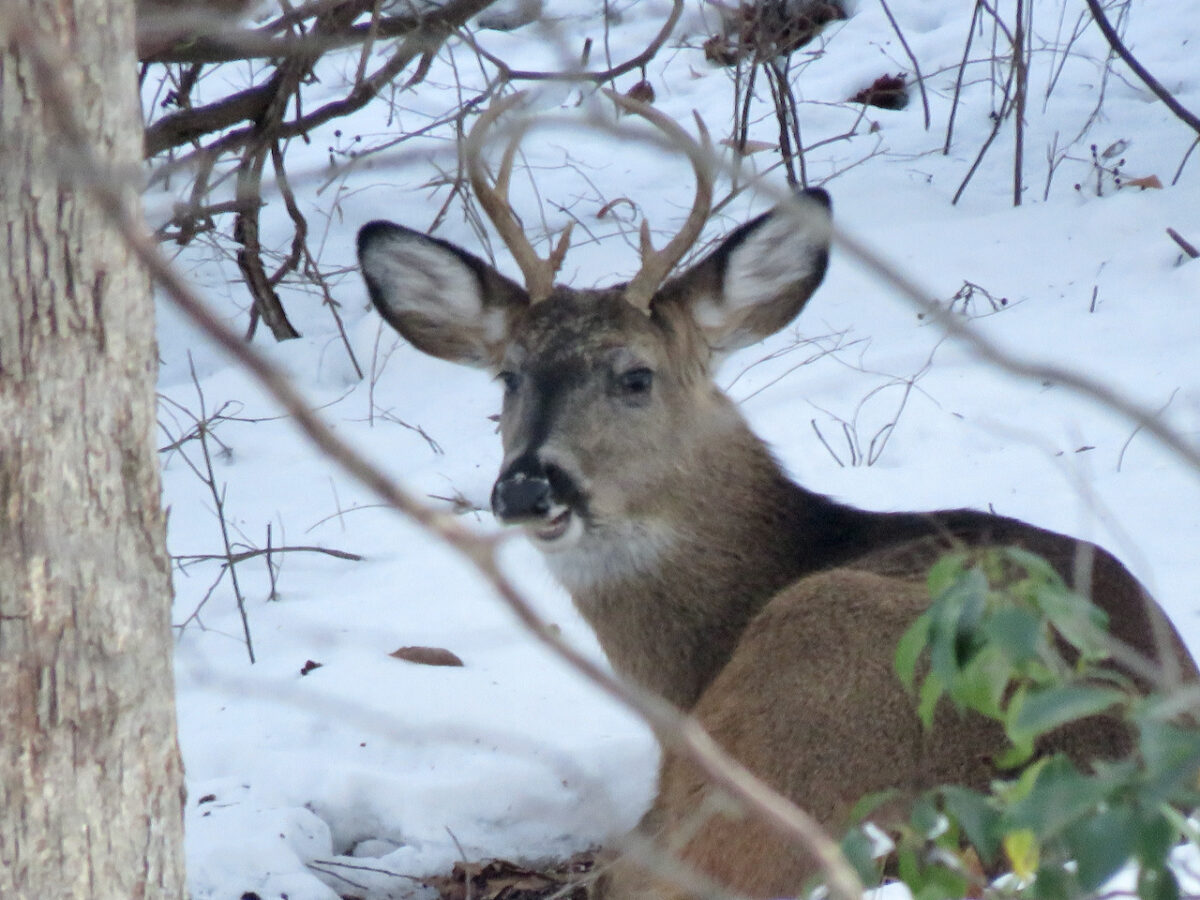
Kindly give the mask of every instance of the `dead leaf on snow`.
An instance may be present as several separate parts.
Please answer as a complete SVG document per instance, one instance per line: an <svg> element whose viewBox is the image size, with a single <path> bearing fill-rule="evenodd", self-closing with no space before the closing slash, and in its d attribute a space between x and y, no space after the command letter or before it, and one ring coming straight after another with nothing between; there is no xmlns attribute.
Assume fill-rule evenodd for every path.
<svg viewBox="0 0 1200 900"><path fill-rule="evenodd" d="M1163 185L1158 176L1153 174L1145 177L1124 179L1122 182L1122 187L1137 187L1143 189L1162 189Z"/></svg>
<svg viewBox="0 0 1200 900"><path fill-rule="evenodd" d="M420 646L406 646L389 653L391 657L422 665L462 667L464 664L460 657L448 650L443 648Z"/></svg>

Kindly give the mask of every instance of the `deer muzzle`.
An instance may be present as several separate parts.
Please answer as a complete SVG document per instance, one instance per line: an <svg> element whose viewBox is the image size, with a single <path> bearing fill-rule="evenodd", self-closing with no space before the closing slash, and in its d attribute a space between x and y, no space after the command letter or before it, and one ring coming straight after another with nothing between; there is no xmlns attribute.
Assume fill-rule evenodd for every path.
<svg viewBox="0 0 1200 900"><path fill-rule="evenodd" d="M493 489L491 500L493 511L498 518L508 525L542 519L548 516L553 506L551 486L548 478L543 474L530 473L523 471L510 472L498 480Z"/></svg>
<svg viewBox="0 0 1200 900"><path fill-rule="evenodd" d="M502 472L493 489L491 499L494 514L505 524L519 524L525 526L533 538L548 543L560 539L568 530L574 517L571 505L566 495L574 493L569 489L563 490L564 477L542 465L536 458L527 455L517 459Z"/></svg>

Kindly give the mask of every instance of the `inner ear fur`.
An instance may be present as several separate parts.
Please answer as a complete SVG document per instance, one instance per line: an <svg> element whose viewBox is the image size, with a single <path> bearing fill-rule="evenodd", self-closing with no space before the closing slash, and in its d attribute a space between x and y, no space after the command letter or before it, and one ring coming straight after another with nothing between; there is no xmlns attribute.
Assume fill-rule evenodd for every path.
<svg viewBox="0 0 1200 900"><path fill-rule="evenodd" d="M656 307L673 305L686 309L715 353L726 353L748 346L782 329L797 316L821 282L828 267L831 199L824 190L815 189L803 191L794 199L737 228L707 257L663 286L653 303Z"/></svg>
<svg viewBox="0 0 1200 900"><path fill-rule="evenodd" d="M384 319L419 350L447 361L493 369L498 363L513 321L529 304L528 294L521 287L481 259L451 243L390 222L374 220L361 228L357 240L359 264L372 301Z"/></svg>

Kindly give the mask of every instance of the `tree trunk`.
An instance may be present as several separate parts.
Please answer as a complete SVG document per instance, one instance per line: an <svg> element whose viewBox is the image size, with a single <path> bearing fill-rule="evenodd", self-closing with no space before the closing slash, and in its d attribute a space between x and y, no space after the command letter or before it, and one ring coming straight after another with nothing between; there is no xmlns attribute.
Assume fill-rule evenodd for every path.
<svg viewBox="0 0 1200 900"><path fill-rule="evenodd" d="M0 23L0 227L8 245L0 250L0 856L0 898L182 898L182 769L175 732L169 615L170 583L155 449L153 308L147 279L80 183L39 90L27 49L10 43L12 22L37 28L65 63L59 69L94 150L118 172L136 173L141 149L141 118L136 94L132 3L125 0L19 0L5 4Z"/></svg>

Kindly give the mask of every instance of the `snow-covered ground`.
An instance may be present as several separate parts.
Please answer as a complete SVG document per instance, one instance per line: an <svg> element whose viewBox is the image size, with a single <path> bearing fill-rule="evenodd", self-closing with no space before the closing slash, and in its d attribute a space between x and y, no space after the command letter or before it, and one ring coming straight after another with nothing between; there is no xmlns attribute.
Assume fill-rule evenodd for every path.
<svg viewBox="0 0 1200 900"><path fill-rule="evenodd" d="M207 410L213 470L232 538L241 547L317 546L361 555L358 561L303 551L276 554L274 588L263 556L235 567L257 662L251 666L231 582L211 560L176 569L177 701L188 782L187 851L193 897L319 900L345 895L407 896L419 876L447 870L459 857L561 858L630 828L651 798L657 751L647 730L534 643L455 554L388 510L314 451L245 374L204 342L164 302L159 310L163 446L183 436ZM869 108L853 134L807 153L808 178L832 192L838 225L870 244L945 303L970 281L970 327L1020 357L1082 372L1156 412L1195 447L1200 441L1200 261L1185 263L1166 226L1200 243L1200 153L1172 180L1194 136L1117 61L1106 76L1107 46L1092 25L1072 41L1082 2L1036 4L1022 207L1012 207L1013 128L1006 122L957 206L950 201L990 131L1005 69L990 66L990 29L974 43L948 156L941 152L972 5L950 0L891 5L925 76L933 126L926 131L917 94L902 112ZM872 509L986 508L1096 540L1115 550L1158 596L1194 650L1200 650L1200 478L1131 421L1057 385L1001 373L978 359L877 278L838 252L824 285L795 326L729 360L719 376L795 476L811 488ZM367 147L428 124L483 87L488 70L462 42L450 41L419 86L377 106L289 148L289 167L365 378L358 379L331 316L312 291L285 287L282 299L304 338L275 346L264 332L255 343L288 371L329 423L418 494L485 508L500 454L493 421L501 391L487 375L427 358L397 339L369 309L352 261L355 229L376 217L426 229L445 202L456 164L449 127L339 170L345 147ZM615 199L629 198L664 234L679 225L691 201L691 172L683 158L582 125L595 98L574 86L538 86L533 106L554 118L528 138L512 196L536 237L579 219L562 279L587 287L634 271L637 217ZM850 131L863 109L844 100L882 75L911 68L879 4L858 0L851 16L793 57L803 139L811 146ZM520 68L558 67L590 37L619 61L639 51L670 11L666 0L619 3L607 34L598 3L547 2L545 26L476 34L481 45ZM734 88L729 71L707 64L700 46L716 25L713 8L691 1L672 38L645 71L662 109L690 129L697 109L718 141L729 137ZM1144 63L1184 105L1200 111L1199 26L1185 3L1146 0L1134 5L1124 35ZM204 468L198 441L163 454L172 554L220 554L223 540L212 494L187 461ZM566 638L600 658L596 642L529 546L515 539L506 548L509 570ZM178 261L218 310L241 330L249 299L229 258L197 242ZM767 191L744 194L715 215L705 236L712 239L771 203ZM324 63L312 96L339 94L359 63L356 51ZM1091 163L1092 143L1129 177L1159 176L1164 189L1117 189ZM445 648L462 658L463 667L420 666L388 655L412 645ZM437 234L485 252L454 200ZM773 144L778 128L762 81L749 136ZM290 238L282 202L269 197L264 234L282 248ZM246 71L232 65L201 88L211 97ZM466 513L474 528L494 530L490 512ZM745 159L748 172L777 158L767 151ZM1066 151L1048 184L1047 150ZM146 197L152 217L171 199L158 192ZM772 192L785 184L779 169L766 176ZM497 248L499 267L516 276L511 260ZM871 441L894 421L885 446Z"/></svg>

